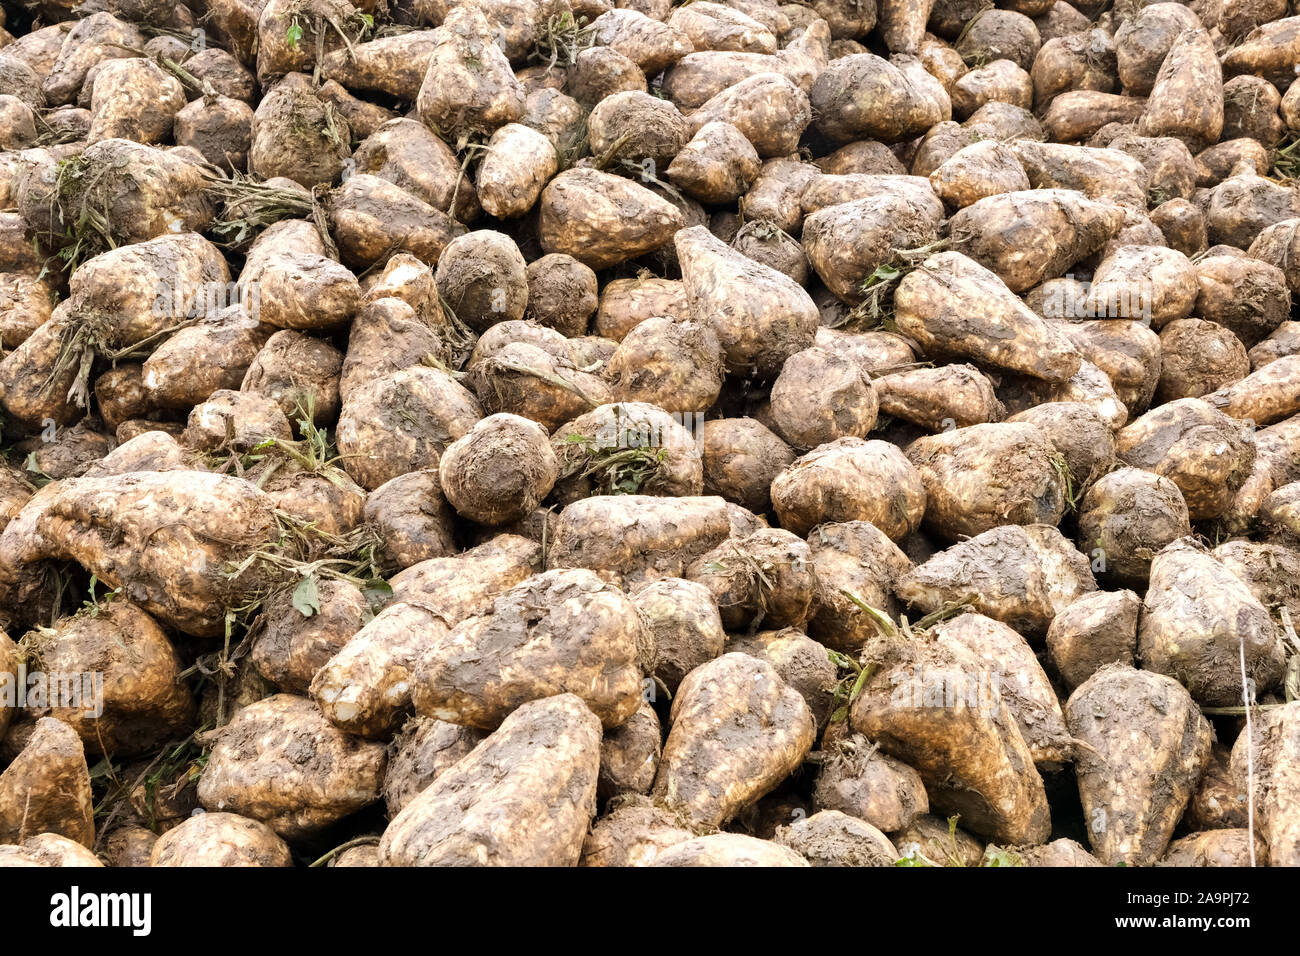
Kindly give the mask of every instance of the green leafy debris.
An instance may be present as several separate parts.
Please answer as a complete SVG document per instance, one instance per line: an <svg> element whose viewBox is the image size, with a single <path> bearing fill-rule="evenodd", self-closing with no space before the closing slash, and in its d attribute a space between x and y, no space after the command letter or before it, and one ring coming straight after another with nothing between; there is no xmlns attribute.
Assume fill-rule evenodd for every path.
<svg viewBox="0 0 1300 956"><path fill-rule="evenodd" d="M318 587L314 576L308 575L302 579L293 592L292 601L294 608L305 617L309 618L320 612L321 608Z"/></svg>

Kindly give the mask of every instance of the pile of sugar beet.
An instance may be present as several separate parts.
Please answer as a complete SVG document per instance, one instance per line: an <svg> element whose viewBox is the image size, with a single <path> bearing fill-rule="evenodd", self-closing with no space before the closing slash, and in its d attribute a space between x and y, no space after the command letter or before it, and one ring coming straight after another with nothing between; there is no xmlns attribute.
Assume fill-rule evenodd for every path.
<svg viewBox="0 0 1300 956"><path fill-rule="evenodd" d="M345 0L5 0L0 59L0 866L664 865L1300 865L1300 392L1300 149L1300 13L1293 0L997 0Z"/></svg>

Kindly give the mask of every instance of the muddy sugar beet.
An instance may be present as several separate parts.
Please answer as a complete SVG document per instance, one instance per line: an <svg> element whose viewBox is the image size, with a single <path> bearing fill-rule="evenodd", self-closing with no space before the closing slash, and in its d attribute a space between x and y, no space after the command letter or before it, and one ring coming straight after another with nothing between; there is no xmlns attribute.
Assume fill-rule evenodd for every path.
<svg viewBox="0 0 1300 956"><path fill-rule="evenodd" d="M1300 287L1300 16L1283 2L1100 5L1092 0L1008 0L999 10L953 0L456 0L390 5L344 0L104 2L90 11L51 1L0 15L0 866L564 866L1223 865L1300 863L1300 328L1294 302Z"/></svg>

